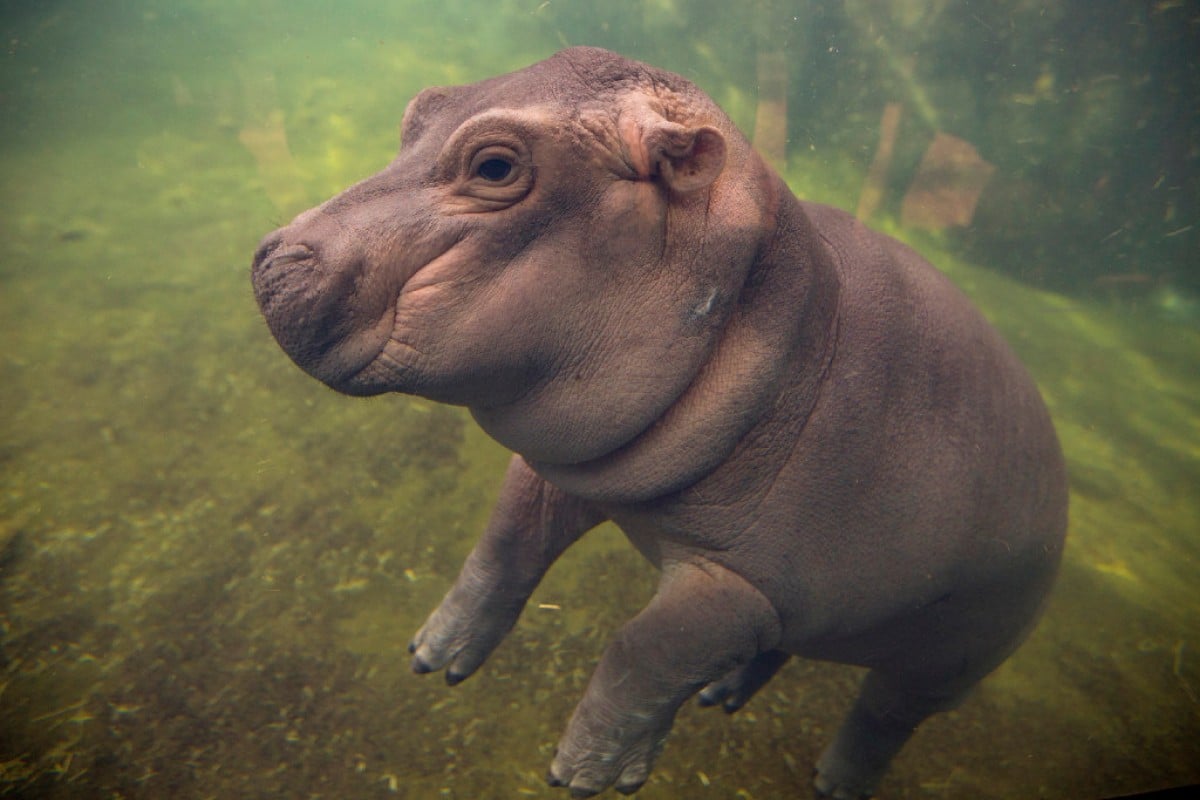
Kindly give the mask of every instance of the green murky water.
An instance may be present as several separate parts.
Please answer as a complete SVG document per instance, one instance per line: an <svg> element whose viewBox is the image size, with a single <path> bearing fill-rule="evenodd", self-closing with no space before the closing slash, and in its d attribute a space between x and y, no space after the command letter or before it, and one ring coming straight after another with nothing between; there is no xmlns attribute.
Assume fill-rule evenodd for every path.
<svg viewBox="0 0 1200 800"><path fill-rule="evenodd" d="M565 44L598 43L692 76L746 128L769 138L771 98L786 100L784 170L798 193L855 209L880 137L880 111L889 100L905 107L892 169L871 223L913 241L980 303L1035 372L1057 421L1073 476L1071 536L1060 586L1039 631L962 709L928 722L891 769L882 797L1088 798L1200 780L1200 333L1197 323L1197 97L1177 54L1197 40L1196 3L1130 4L1077 21L1069 3L984 13L963 2L753 3L739 10L713 2L474 2L315 3L134 0L110 3L1 3L0 212L0 795L35 798L404 798L559 797L541 781L555 742L607 638L651 596L656 578L613 529L598 530L557 564L513 633L478 676L456 688L408 673L405 643L448 586L483 523L506 457L458 410L402 397L341 398L300 373L276 347L256 311L246 274L261 234L391 160L404 102L422 86L469 81L531 63ZM779 798L807 796L810 766L850 699L858 676L846 667L795 662L734 718L685 707L643 798ZM971 225L933 234L901 223L902 195L935 129L969 139L995 168ZM783 88L763 89L762 63L787 64ZM1071 50L1119 32L1106 49Z"/></svg>

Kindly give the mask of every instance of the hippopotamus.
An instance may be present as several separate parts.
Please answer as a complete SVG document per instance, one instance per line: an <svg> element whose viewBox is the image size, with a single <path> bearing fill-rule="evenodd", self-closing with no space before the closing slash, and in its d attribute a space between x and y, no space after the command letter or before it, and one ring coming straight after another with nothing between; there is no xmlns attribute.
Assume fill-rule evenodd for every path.
<svg viewBox="0 0 1200 800"><path fill-rule="evenodd" d="M868 797L922 719L952 707L1017 648L1037 621L1056 576L1068 520L1065 468L1052 422L1035 383L1000 336L948 280L914 251L836 209L798 200L711 99L684 77L599 49L576 47L512 73L469 85L425 89L409 102L402 119L400 152L387 167L265 237L252 261L257 302L277 343L307 373L349 396L399 392L466 407L484 431L513 452L492 516L460 574L409 645L415 673L443 670L451 686L473 674L506 636L549 566L586 531L610 519L661 573L656 594L605 649L555 751L547 780L585 798L611 787L628 794L645 783L682 704L690 698L736 712L792 655L866 667L859 695L814 769L818 796Z"/></svg>

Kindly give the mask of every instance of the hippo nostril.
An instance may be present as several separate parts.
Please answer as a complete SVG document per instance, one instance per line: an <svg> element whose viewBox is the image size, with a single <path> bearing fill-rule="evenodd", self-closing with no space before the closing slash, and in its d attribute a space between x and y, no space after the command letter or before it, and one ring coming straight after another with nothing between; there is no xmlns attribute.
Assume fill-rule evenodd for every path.
<svg viewBox="0 0 1200 800"><path fill-rule="evenodd" d="M296 244L287 246L270 253L267 260L271 265L280 266L308 260L314 256L314 250L307 245L301 244Z"/></svg>
<svg viewBox="0 0 1200 800"><path fill-rule="evenodd" d="M304 244L283 245L282 238L273 234L262 242L255 254L252 269L252 273L256 275L288 265L313 259L315 252L313 248Z"/></svg>

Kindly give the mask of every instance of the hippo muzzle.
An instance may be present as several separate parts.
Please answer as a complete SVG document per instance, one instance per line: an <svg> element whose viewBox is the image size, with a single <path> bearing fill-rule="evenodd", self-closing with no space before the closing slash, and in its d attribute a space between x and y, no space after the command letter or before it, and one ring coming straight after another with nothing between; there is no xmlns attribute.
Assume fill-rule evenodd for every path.
<svg viewBox="0 0 1200 800"><path fill-rule="evenodd" d="M252 275L255 294L272 334L285 352L307 373L336 389L352 394L371 394L382 391L359 379L363 372L379 355L390 332L385 314L363 329L356 329L357 317L344 311L355 294L355 270L328 269L316 249L307 244L288 244L281 232L274 232L263 241L255 258Z"/></svg>
<svg viewBox="0 0 1200 800"><path fill-rule="evenodd" d="M396 329L396 302L407 280L451 246L451 242L432 245L404 221L408 216L395 200L403 195L403 189L376 177L301 215L286 226L266 235L255 253L251 274L255 296L269 328L280 346L305 372L344 394L366 396L395 390L404 385L404 367L397 362L388 362L384 353Z"/></svg>

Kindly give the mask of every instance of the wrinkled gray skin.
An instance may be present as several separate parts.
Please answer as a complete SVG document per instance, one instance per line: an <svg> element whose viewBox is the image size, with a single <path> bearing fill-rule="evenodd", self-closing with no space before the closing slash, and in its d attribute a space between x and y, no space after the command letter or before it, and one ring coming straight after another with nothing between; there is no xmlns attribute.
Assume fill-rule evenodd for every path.
<svg viewBox="0 0 1200 800"><path fill-rule="evenodd" d="M817 766L816 792L837 798L868 796L920 720L950 707L1012 652L1031 629L1056 574L1066 525L1066 485L1059 445L1036 387L1008 348L962 295L914 252L836 210L798 201L709 98L683 78L600 50L576 47L518 72L466 86L425 90L405 110L400 153L386 169L266 237L254 259L253 280L258 302L279 344L307 372L346 394L409 393L468 407L484 430L515 452L489 525L445 598L411 642L415 672L444 669L451 685L472 674L509 631L542 575L566 548L602 520L611 519L662 573L657 595L609 644L559 744L548 779L584 798L611 786L629 793L645 782L681 704L691 697L735 711L793 654L869 667L860 696Z"/></svg>

